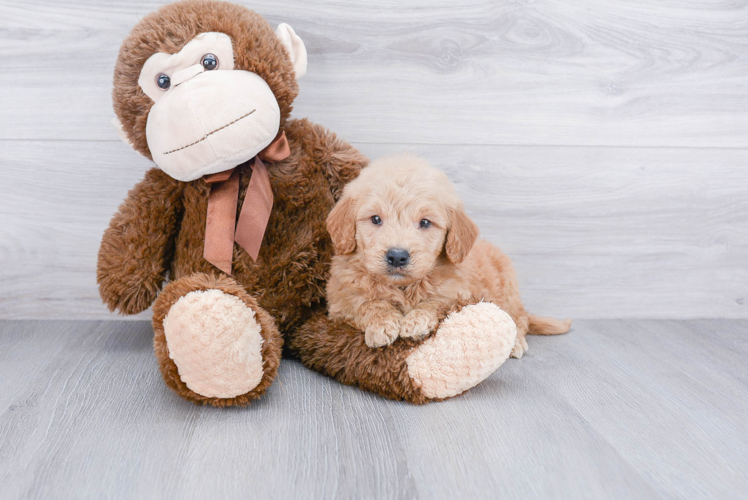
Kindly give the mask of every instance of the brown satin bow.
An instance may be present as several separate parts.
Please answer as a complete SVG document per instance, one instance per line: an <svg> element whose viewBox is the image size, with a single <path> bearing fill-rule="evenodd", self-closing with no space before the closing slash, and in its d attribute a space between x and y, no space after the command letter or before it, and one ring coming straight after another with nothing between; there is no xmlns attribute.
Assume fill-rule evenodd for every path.
<svg viewBox="0 0 748 500"><path fill-rule="evenodd" d="M205 176L203 180L211 186L208 202L204 249L204 258L209 262L228 274L232 272L233 248L234 241L244 248L253 260L257 260L258 255L273 205L273 196L268 173L262 160L272 163L281 161L290 155L290 149L285 132L281 132L269 146L249 161L252 171L248 188L242 206L238 221L236 217L240 185L240 173L237 167L226 171Z"/></svg>

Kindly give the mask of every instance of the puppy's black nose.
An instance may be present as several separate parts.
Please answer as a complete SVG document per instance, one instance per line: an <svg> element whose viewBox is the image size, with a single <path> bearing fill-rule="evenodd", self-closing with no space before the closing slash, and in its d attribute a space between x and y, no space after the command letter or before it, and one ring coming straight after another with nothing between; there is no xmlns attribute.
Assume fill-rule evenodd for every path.
<svg viewBox="0 0 748 500"><path fill-rule="evenodd" d="M407 250L399 248L394 248L388 250L386 254L386 258L388 265L398 268L403 267L407 265L409 261L409 253Z"/></svg>

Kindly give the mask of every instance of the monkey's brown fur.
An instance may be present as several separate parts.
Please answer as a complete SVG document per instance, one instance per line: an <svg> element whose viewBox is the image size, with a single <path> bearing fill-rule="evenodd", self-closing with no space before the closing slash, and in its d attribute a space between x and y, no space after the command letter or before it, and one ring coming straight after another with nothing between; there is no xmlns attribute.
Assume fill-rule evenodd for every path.
<svg viewBox="0 0 748 500"><path fill-rule="evenodd" d="M291 157L268 167L275 202L257 262L253 262L243 249L235 244L233 274L230 278L202 258L209 187L203 180L180 183L154 167L130 193L104 234L99 254L97 277L102 297L111 310L133 315L154 305L155 350L165 382L181 396L196 403L219 406L248 404L270 385L278 367L283 335L291 351L310 367L348 384L354 384L387 397L422 403L428 400L409 379L405 359L412 344L405 340L385 349L373 350L364 345L362 333L326 319L324 295L333 248L324 222L346 183L355 178L368 160L346 142L324 129L305 120L288 120L298 89L289 56L264 18L242 7L222 2L192 0L169 5L143 18L122 45L115 71L113 98L115 111L135 149L150 158L144 129L152 102L136 84L144 61L157 51L175 53L200 32L219 31L232 37L236 68L256 72L269 84L281 107L281 126L290 141ZM176 365L170 359L162 322L172 304L187 292L212 288L237 296L257 313L265 341L263 348L264 374L260 385L249 393L230 399L204 397L192 391L180 380ZM240 209L249 181L250 168L241 165ZM160 291L167 278L171 282Z"/></svg>

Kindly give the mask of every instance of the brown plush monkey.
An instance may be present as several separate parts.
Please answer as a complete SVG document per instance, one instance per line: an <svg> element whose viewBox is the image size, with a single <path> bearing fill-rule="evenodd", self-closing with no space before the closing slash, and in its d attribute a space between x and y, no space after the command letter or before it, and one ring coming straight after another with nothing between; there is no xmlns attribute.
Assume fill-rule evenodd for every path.
<svg viewBox="0 0 748 500"><path fill-rule="evenodd" d="M180 395L193 402L218 406L243 405L260 396L272 382L279 365L283 343L310 368L387 397L419 403L453 396L479 383L503 362L512 346L490 332L507 330L506 318L491 304L469 305L451 316L432 337L421 343L403 340L379 350L366 347L363 334L344 324L332 323L325 314L324 292L333 248L324 221L344 187L368 162L357 150L316 124L289 118L298 89L296 79L306 71L306 53L302 40L284 23L274 32L263 18L242 6L216 1L188 0L165 6L143 18L123 43L115 69L113 99L121 135L137 151L157 163L131 191L105 232L99 254L97 277L102 298L111 310L133 315L153 305L154 348L165 382Z"/></svg>

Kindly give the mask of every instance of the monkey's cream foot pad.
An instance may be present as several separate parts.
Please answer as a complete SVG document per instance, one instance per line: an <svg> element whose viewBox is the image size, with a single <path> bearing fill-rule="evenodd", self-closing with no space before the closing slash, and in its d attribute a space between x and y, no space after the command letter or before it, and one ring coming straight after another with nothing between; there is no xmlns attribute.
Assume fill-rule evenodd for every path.
<svg viewBox="0 0 748 500"><path fill-rule="evenodd" d="M409 375L420 386L427 397L439 399L455 396L475 386L484 380L507 360L514 346L517 333L516 325L510 316L494 304L482 302L477 304L466 306L461 311L452 314L444 320L435 335L424 341L407 358Z"/></svg>
<svg viewBox="0 0 748 500"><path fill-rule="evenodd" d="M261 328L255 317L255 313L238 298L218 290L193 291L179 299L170 309L164 321L164 329L170 357L176 365L181 379L195 393L208 397L229 398L247 393L259 384L263 376L262 343Z"/></svg>

